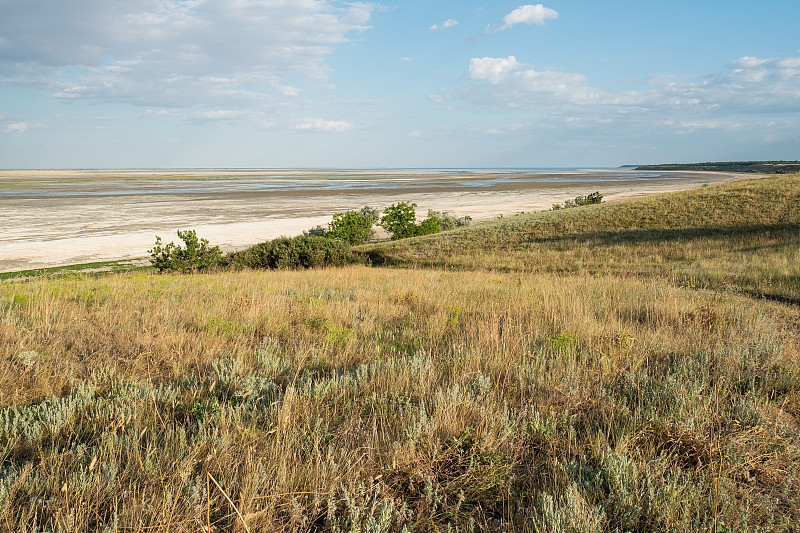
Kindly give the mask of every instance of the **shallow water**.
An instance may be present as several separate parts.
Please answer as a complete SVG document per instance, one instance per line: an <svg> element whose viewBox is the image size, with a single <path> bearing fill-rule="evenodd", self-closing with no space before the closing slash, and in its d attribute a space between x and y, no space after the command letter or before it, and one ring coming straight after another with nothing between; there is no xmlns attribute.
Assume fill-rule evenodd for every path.
<svg viewBox="0 0 800 533"><path fill-rule="evenodd" d="M226 249L242 247L282 235L295 235L318 224L327 224L333 213L368 205L379 209L402 200L418 203L417 214L424 217L428 209L444 210L478 219L546 209L569 198L599 191L608 199L688 188L704 183L731 179L731 175L631 171L618 169L598 170L556 169L538 170L161 170L67 171L0 171L0 272L101 260L143 257L159 234L165 241L176 240L177 229L196 229L199 235Z"/></svg>

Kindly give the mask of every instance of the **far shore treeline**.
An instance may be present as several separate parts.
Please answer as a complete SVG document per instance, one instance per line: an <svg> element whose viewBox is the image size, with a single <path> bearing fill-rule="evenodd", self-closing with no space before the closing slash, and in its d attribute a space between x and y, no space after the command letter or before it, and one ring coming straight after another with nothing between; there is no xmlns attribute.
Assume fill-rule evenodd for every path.
<svg viewBox="0 0 800 533"><path fill-rule="evenodd" d="M635 166L635 170L702 171L727 172L748 173L777 174L787 174L800 172L800 161L744 161L740 162L716 162L694 163L663 164Z"/></svg>

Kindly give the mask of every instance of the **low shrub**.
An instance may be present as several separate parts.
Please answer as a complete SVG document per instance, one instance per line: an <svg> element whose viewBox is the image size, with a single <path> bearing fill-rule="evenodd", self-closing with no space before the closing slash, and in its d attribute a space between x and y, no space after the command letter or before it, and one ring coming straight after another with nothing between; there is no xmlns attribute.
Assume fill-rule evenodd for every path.
<svg viewBox="0 0 800 533"><path fill-rule="evenodd" d="M552 210L557 210L566 208L570 208L602 203L603 195L598 191L585 196L579 196L572 200L567 200L562 204L553 204Z"/></svg>
<svg viewBox="0 0 800 533"><path fill-rule="evenodd" d="M428 219L435 218L439 219L442 231L445 231L453 229L457 227L468 226L472 220L470 216L466 216L458 217L446 211L442 211L428 210Z"/></svg>
<svg viewBox="0 0 800 533"><path fill-rule="evenodd" d="M351 251L350 245L340 240L317 236L304 235L295 237L283 237L257 244L249 248L227 254L223 261L226 266L237 268L270 269L300 269L331 266L338 266L365 262L365 258Z"/></svg>
<svg viewBox="0 0 800 533"><path fill-rule="evenodd" d="M185 248L172 242L165 245L157 235L154 247L148 250L151 256L150 263L161 272L166 271L195 272L207 269L218 265L222 258L222 252L218 246L210 247L208 239L198 239L195 230L181 231L177 230L178 237L184 242Z"/></svg>

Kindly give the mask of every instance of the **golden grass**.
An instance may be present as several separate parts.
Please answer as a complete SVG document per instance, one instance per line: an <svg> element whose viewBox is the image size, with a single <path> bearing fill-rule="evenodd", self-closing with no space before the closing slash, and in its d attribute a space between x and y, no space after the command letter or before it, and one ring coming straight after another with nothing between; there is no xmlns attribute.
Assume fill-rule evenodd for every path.
<svg viewBox="0 0 800 533"><path fill-rule="evenodd" d="M685 191L572 209L518 216L423 238L363 246L358 248L369 255L375 264L452 269L488 269L504 271L587 273L657 277L691 285L743 291L752 294L800 303L800 174L747 179Z"/></svg>
<svg viewBox="0 0 800 533"><path fill-rule="evenodd" d="M0 284L0 531L711 531L796 531L800 518L800 314L797 304L797 220L792 201L798 177L744 181L721 188L510 219L425 239L368 248L373 256L397 264L427 265L426 269L384 269L359 266L299 272L227 272L199 275L124 274L94 277L79 274ZM744 212L721 214L742 204Z"/></svg>
<svg viewBox="0 0 800 533"><path fill-rule="evenodd" d="M697 530L719 524L787 531L797 517L799 392L797 309L733 294L677 287L660 282L603 276L348 268L304 272L244 272L186 276L130 275L33 281L0 285L0 384L2 408L0 523L6 530L33 530L33 523L63 530L198 531L209 526L232 531L305 530L447 530L447 524L464 529L551 530L565 519L573 528Z"/></svg>

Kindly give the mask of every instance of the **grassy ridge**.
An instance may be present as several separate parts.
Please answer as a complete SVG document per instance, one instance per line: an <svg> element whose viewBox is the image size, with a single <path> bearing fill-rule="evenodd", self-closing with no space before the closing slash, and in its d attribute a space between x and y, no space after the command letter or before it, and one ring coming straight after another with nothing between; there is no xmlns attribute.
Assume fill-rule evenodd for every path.
<svg viewBox="0 0 800 533"><path fill-rule="evenodd" d="M786 181L748 181L731 188L751 211L706 225L689 209L672 223L657 219L638 201L514 218L416 241L372 247L396 263L457 267L461 270L348 267L322 270L219 273L183 276L130 273L99 278L80 275L0 284L0 531L304 531L795 531L800 517L800 309L788 302L751 298L740 284L711 289L675 280L681 232L708 232L687 240L703 277L736 265L729 249L760 242L746 271L754 279L777 267L754 257L774 248L794 256L793 225L771 212L798 184L794 177ZM710 218L734 193L705 195L711 187L696 191ZM651 232L633 245L606 235ZM649 200L671 206L685 205L686 194ZM603 210L630 213L624 226ZM698 243L716 243L709 253Z"/></svg>
<svg viewBox="0 0 800 533"><path fill-rule="evenodd" d="M742 180L685 191L586 207L518 216L426 238L360 247L374 263L401 266L534 272L585 273L656 277L696 286L730 289L800 303L800 175Z"/></svg>

